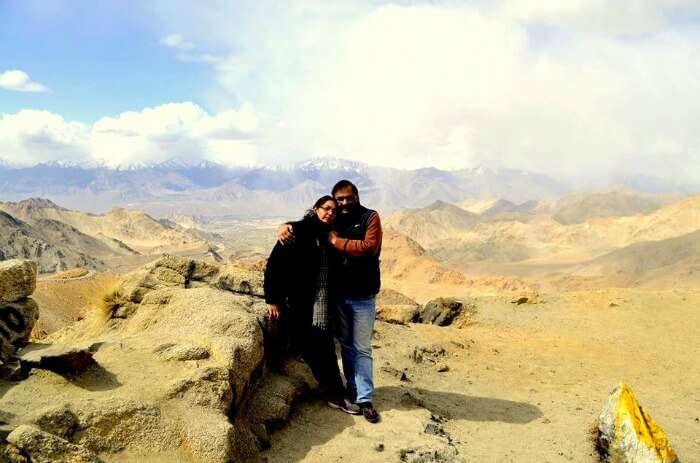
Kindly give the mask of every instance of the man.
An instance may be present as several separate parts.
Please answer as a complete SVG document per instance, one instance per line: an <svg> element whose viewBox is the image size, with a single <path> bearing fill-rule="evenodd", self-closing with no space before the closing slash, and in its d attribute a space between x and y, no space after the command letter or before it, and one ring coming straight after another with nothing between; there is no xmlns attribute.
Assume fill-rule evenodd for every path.
<svg viewBox="0 0 700 463"><path fill-rule="evenodd" d="M371 401L374 389L373 380L373 365L371 341L376 313L375 300L380 288L379 256L381 251L382 231L379 213L361 206L357 187L349 180L341 180L332 188L332 194L338 203L339 215L336 221L337 232L331 232L328 237L331 244L341 255L339 278L338 331L338 336L341 346L343 368L347 383L348 399L359 405L363 415L371 423L377 423L381 417ZM294 238L290 227L285 224L278 229L278 239L284 243Z"/></svg>

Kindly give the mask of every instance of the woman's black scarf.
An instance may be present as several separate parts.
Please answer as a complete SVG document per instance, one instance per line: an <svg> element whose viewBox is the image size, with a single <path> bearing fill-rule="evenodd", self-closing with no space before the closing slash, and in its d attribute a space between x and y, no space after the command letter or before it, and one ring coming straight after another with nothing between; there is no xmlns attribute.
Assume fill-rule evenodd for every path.
<svg viewBox="0 0 700 463"><path fill-rule="evenodd" d="M328 331L331 327L329 285L329 265L327 237L327 227L321 223L315 214L309 217L312 225L314 244L319 248L319 268L316 282L314 303L312 313L312 326L324 331Z"/></svg>

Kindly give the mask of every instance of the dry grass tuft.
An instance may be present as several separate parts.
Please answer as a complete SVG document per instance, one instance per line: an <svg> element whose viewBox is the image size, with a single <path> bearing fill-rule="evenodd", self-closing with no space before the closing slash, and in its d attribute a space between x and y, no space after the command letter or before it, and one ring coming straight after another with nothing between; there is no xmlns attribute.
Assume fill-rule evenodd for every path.
<svg viewBox="0 0 700 463"><path fill-rule="evenodd" d="M97 312L99 313L100 317L106 320L112 317L116 310L124 304L124 297L116 284L115 286L106 292L103 296L100 303L97 308Z"/></svg>

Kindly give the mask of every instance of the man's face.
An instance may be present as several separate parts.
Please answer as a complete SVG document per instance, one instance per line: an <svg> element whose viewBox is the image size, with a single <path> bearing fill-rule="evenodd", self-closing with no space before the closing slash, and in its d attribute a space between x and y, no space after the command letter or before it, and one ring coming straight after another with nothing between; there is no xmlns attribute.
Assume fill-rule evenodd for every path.
<svg viewBox="0 0 700 463"><path fill-rule="evenodd" d="M355 206L359 204L359 200L358 196L353 193L352 187L348 186L348 187L341 189L336 192L334 196L338 204L338 208L341 214L346 214L352 211Z"/></svg>

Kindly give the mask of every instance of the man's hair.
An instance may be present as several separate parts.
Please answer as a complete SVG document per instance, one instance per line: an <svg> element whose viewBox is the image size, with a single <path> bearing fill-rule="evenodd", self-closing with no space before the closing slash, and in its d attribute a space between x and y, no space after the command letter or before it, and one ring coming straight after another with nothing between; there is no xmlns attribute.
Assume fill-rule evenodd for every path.
<svg viewBox="0 0 700 463"><path fill-rule="evenodd" d="M332 191L332 195L335 196L336 192L340 190L344 189L350 186L354 195L359 196L359 193L357 188L351 181L344 179L338 182L333 186Z"/></svg>

